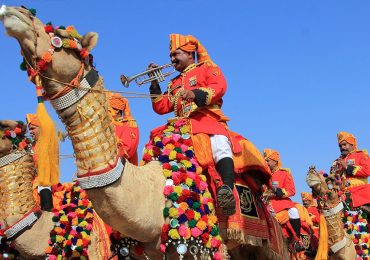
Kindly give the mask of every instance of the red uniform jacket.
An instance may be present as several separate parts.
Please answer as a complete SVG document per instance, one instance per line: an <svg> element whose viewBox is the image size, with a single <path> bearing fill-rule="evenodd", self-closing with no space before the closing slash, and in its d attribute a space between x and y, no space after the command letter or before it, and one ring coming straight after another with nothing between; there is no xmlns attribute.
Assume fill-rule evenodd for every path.
<svg viewBox="0 0 370 260"><path fill-rule="evenodd" d="M283 193L282 197L275 196L271 198L270 199L271 205L275 212L276 213L277 213L285 209L287 209L295 207L295 203L288 197L294 196L296 192L293 178L290 172L290 170L286 169L280 169L274 172L273 172L271 176L271 180L272 186L276 186L275 187L280 189Z"/></svg>
<svg viewBox="0 0 370 260"><path fill-rule="evenodd" d="M370 176L370 160L368 155L366 151L355 151L349 154L343 159L347 163L345 189L351 193L352 202L354 207L358 207L362 205L370 203L370 186L368 183L368 176Z"/></svg>
<svg viewBox="0 0 370 260"><path fill-rule="evenodd" d="M119 155L120 157L124 157L132 163L136 165L138 165L138 158L137 149L139 141L139 132L138 127L133 127L129 120L125 122L123 122L118 125L114 123L115 127L116 135L118 139L118 147Z"/></svg>
<svg viewBox="0 0 370 260"><path fill-rule="evenodd" d="M186 116L190 113L190 121L192 133L221 134L229 137L226 123L229 119L223 115L221 110L222 102L222 98L226 91L227 87L226 81L220 69L203 63L191 65L178 76L171 80L168 86L168 90L163 94L152 100L153 110L159 114L165 114L174 111L176 116ZM192 90L196 97L194 102L186 102L180 98L176 98L176 94L180 89Z"/></svg>

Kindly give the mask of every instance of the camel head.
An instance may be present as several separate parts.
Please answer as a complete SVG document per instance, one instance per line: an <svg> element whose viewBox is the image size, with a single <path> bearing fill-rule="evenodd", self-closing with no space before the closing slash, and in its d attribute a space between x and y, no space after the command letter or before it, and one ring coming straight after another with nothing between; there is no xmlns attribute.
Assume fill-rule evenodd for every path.
<svg viewBox="0 0 370 260"><path fill-rule="evenodd" d="M48 95L52 95L58 91L64 84L60 83L70 83L78 74L83 64L85 65L84 70L91 68L92 57L88 54L96 46L98 35L93 32L88 33L84 36L79 35L77 31L72 27L68 27L54 28L51 24L46 25L39 20L31 11L24 7L8 7L3 5L0 9L0 18L8 35L16 39L21 47L28 73L32 81L36 74L41 75L43 86Z"/></svg>
<svg viewBox="0 0 370 260"><path fill-rule="evenodd" d="M313 195L317 196L318 201L324 201L326 206L337 203L339 198L338 193L339 187L336 185L335 176L331 174L326 177L324 177L324 175L320 173L316 170L315 166L310 166L306 178L306 182L308 185L312 190Z"/></svg>
<svg viewBox="0 0 370 260"><path fill-rule="evenodd" d="M7 120L0 120L0 157L2 157L10 153L14 150L18 148L18 143L16 144L17 141L14 139L20 140L24 139L25 135L27 131L27 126L19 121Z"/></svg>

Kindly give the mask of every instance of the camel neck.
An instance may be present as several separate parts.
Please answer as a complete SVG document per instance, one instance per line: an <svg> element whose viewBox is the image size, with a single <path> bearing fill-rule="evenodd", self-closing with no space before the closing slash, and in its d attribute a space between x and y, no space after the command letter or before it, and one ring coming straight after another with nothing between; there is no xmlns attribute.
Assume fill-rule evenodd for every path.
<svg viewBox="0 0 370 260"><path fill-rule="evenodd" d="M78 102L67 108L58 112L60 117L65 125L73 145L78 171L77 175L80 176L90 173L97 172L112 166L116 162L118 153L117 146L117 141L114 126L112 122L111 116L108 111L106 96L104 92L104 86L103 79L99 78L93 89L83 96Z"/></svg>
<svg viewBox="0 0 370 260"><path fill-rule="evenodd" d="M33 195L33 189L32 185L35 174L35 168L31 154L27 154L19 159L0 168L0 219L4 220L5 227L12 225L19 220L36 205L36 201Z"/></svg>

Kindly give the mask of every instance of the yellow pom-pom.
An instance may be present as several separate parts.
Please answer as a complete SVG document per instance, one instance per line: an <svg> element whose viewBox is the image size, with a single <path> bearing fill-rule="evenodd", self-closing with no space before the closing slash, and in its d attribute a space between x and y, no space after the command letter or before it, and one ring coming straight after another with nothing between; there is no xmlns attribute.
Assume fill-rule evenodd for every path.
<svg viewBox="0 0 370 260"><path fill-rule="evenodd" d="M172 175L172 171L167 169L164 169L163 172L164 176L167 178L171 177Z"/></svg>
<svg viewBox="0 0 370 260"><path fill-rule="evenodd" d="M186 182L185 180L186 185L190 187L193 183L193 180L190 178L186 178Z"/></svg>
<svg viewBox="0 0 370 260"><path fill-rule="evenodd" d="M179 186L174 186L174 192L175 192L179 195L177 196L181 196L183 190L184 189Z"/></svg>
<svg viewBox="0 0 370 260"><path fill-rule="evenodd" d="M64 241L66 239L62 236L58 235L56 235L56 239L55 237L57 243L60 243Z"/></svg>
<svg viewBox="0 0 370 260"><path fill-rule="evenodd" d="M177 208L173 208L173 207L169 209L169 216L173 218L177 218L178 216L178 209Z"/></svg>
<svg viewBox="0 0 370 260"><path fill-rule="evenodd" d="M170 235L171 239L180 239L180 236L177 230L178 229L171 229L169 232L169 237Z"/></svg>
<svg viewBox="0 0 370 260"><path fill-rule="evenodd" d="M210 192L207 191L202 195L206 198L212 198Z"/></svg>
<svg viewBox="0 0 370 260"><path fill-rule="evenodd" d="M177 158L176 157L177 152L173 150L172 150L169 155L169 158L171 161Z"/></svg>
<svg viewBox="0 0 370 260"><path fill-rule="evenodd" d="M200 213L195 211L194 214L194 219L198 221L201 217Z"/></svg>

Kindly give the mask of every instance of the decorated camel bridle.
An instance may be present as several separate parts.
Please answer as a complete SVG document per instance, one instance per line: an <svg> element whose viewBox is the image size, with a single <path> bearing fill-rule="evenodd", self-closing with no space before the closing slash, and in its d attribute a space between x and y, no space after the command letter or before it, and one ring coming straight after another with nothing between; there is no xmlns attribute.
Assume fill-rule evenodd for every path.
<svg viewBox="0 0 370 260"><path fill-rule="evenodd" d="M0 158L0 180L3 181L11 177L23 175L19 179L23 180L30 176L24 176L22 169L27 169L28 167L24 165L26 163L18 161L26 155L32 155L31 148L32 139L23 136L22 131L24 124L22 121L18 121L18 124L14 130L0 130L0 136L2 139L7 138L12 142L12 147L10 153ZM23 197L21 200L23 204L20 206L16 206L16 208L21 208L24 206L29 206L32 208L22 216L22 218L12 225L0 231L3 234L9 239L14 238L26 229L34 224L40 217L42 212L40 208L32 199ZM12 193L19 192L15 189L10 188L2 194L6 197L13 197ZM5 203L7 207L15 206L10 203ZM5 219L6 215L1 217ZM4 185L9 182L5 181ZM34 176L35 172L31 175ZM13 211L17 213L17 210Z"/></svg>

